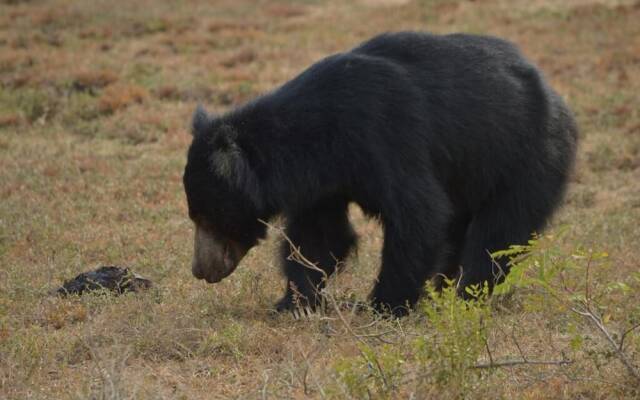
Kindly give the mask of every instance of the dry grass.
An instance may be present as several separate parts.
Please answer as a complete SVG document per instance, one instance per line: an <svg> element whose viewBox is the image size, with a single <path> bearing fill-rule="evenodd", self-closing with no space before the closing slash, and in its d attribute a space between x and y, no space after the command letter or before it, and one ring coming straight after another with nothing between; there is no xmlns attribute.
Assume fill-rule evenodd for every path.
<svg viewBox="0 0 640 400"><path fill-rule="evenodd" d="M111 85L105 89L98 101L98 109L105 114L111 114L124 109L133 104L142 103L148 96L146 89L137 85Z"/></svg>
<svg viewBox="0 0 640 400"><path fill-rule="evenodd" d="M80 90L88 90L90 91L103 88L115 82L118 78L116 73L108 70L87 70L78 72L74 77L73 84L75 89Z"/></svg>
<svg viewBox="0 0 640 400"><path fill-rule="evenodd" d="M413 373L413 339L434 332L435 325L418 312L398 323L344 310L347 327L334 309L303 322L286 315L271 315L270 307L284 289L275 258L278 239L274 236L250 253L232 277L212 287L192 278L189 269L192 233L181 185L189 118L198 101L219 112L287 80L319 57L351 47L371 35L385 30L417 29L445 32L462 31L495 34L517 41L574 108L583 133L578 163L566 204L549 232L566 231L553 250L593 248L610 253L608 267L593 273L601 283L625 282L638 290L629 277L640 269L640 211L640 2L618 0L528 1L522 0L322 1L276 1L259 7L247 0L178 3L166 1L95 2L57 1L3 1L0 9L0 399L137 398L346 398L340 375L351 361L360 359L363 339L392 380L394 360L408 360L389 398L596 398L639 397L633 382L592 325L575 323L568 315L535 304L527 290L518 290L493 309L494 327L487 334L496 359L524 353L533 360L557 360L564 351L574 363L563 366L518 366L480 375L472 391L460 392L461 382L426 383ZM58 299L47 294L65 279L101 263L126 265L157 282L157 288L145 294ZM330 287L338 300L364 300L378 267L382 235L378 226L354 209L351 216L362 239L358 254ZM617 333L640 315L638 291L608 296L608 327ZM640 337L632 331L624 348L639 365ZM576 329L584 339L583 348L571 350ZM581 273L566 278L580 280Z"/></svg>

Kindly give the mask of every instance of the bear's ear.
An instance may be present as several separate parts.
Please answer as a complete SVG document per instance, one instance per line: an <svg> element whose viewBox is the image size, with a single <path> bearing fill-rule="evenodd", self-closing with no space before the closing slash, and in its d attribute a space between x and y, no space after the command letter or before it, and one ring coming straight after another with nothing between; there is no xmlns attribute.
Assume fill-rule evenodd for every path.
<svg viewBox="0 0 640 400"><path fill-rule="evenodd" d="M204 133L209 129L210 125L210 120L209 116L206 111L202 106L203 105L198 105L193 115L192 120L192 127L191 132L194 137Z"/></svg>
<svg viewBox="0 0 640 400"><path fill-rule="evenodd" d="M262 208L262 199L260 185L256 174L252 167L246 152L237 140L237 134L233 128L223 125L217 132L213 141L214 149L213 153L210 159L211 165L216 174L226 180L234 187L247 195L258 209Z"/></svg>
<svg viewBox="0 0 640 400"><path fill-rule="evenodd" d="M231 181L235 181L240 173L245 172L248 166L248 162L242 149L236 140L237 136L234 130L227 125L221 125L216 131L212 141L213 145L213 153L211 157L211 165L215 172L220 176Z"/></svg>

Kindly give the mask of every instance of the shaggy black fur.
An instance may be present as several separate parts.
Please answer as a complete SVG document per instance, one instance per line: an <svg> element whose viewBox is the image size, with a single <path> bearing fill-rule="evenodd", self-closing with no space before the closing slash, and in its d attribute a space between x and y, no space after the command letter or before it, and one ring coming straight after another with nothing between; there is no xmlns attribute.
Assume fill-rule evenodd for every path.
<svg viewBox="0 0 640 400"><path fill-rule="evenodd" d="M492 37L457 34L442 36L424 33L404 32L379 35L350 51L325 58L279 88L223 116L210 117L199 108L194 118L194 138L189 152L184 181L191 215L222 234L251 246L266 232L258 220L284 213L288 222L287 233L308 257L330 274L357 241L347 218L347 203L354 202L383 223L385 236L382 267L371 297L375 306L401 314L417 302L426 281L439 273L456 278L462 267L461 287L484 282L494 284L498 272L488 253L526 242L532 233L541 229L563 197L575 153L578 128L564 101L544 81L539 71L509 42ZM283 261L289 288L277 308L290 309L293 305L293 287L314 305L316 288L322 285L320 275L292 262ZM505 274L508 265L498 264ZM286 245L282 256L290 253Z"/></svg>

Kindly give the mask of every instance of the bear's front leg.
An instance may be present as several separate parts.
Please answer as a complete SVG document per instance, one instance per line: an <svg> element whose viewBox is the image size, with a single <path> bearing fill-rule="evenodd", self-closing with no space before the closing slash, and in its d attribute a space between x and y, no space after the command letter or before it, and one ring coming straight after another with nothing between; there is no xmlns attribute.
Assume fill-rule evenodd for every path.
<svg viewBox="0 0 640 400"><path fill-rule="evenodd" d="M425 200L415 207L405 206L407 211L394 214L395 218L404 214L405 218L391 222L384 221L384 242L382 258L382 266L375 286L370 296L374 308L380 312L387 313L400 317L405 315L415 306L423 292L426 281L434 277L443 267L450 244L447 237L447 228L450 223L452 214L448 201L445 196L437 197L438 191L434 189L428 192L432 195L431 202ZM413 214L407 214L408 210L413 210Z"/></svg>
<svg viewBox="0 0 640 400"><path fill-rule="evenodd" d="M281 250L284 273L287 279L287 288L284 296L275 306L277 311L292 311L299 307L313 309L321 303L320 291L324 286L328 277L337 269L339 262L343 260L356 243L356 236L349 222L347 212L347 203L343 201L331 201L311 208L298 215L288 217L286 232L288 237L304 257L316 265L317 269L310 268L296 261L291 256L292 249L287 241L283 242Z"/></svg>

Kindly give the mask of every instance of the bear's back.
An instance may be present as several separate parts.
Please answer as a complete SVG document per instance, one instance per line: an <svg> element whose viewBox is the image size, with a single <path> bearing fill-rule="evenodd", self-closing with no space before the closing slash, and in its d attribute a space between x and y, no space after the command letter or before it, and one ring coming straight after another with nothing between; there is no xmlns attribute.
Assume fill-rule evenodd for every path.
<svg viewBox="0 0 640 400"><path fill-rule="evenodd" d="M513 44L498 38L462 34L442 35L408 32L380 35L347 52L333 55L319 61L279 88L234 112L235 123L257 148L266 149L274 139L279 144L278 156L272 156L272 162L287 164L303 149L307 160L327 164L326 176L347 175L333 170L340 163L324 161L328 155L338 160L353 159L352 154L359 154L358 162L352 161L351 168L357 176L372 171L404 171L404 160L415 162L411 174L421 174L431 169L439 182L455 182L462 198L482 197L505 180L508 171L532 171L548 157L547 142L554 141L567 148L566 129L571 129L571 116L562 101L544 81L536 69ZM483 188L476 187L475 182L483 182Z"/></svg>

